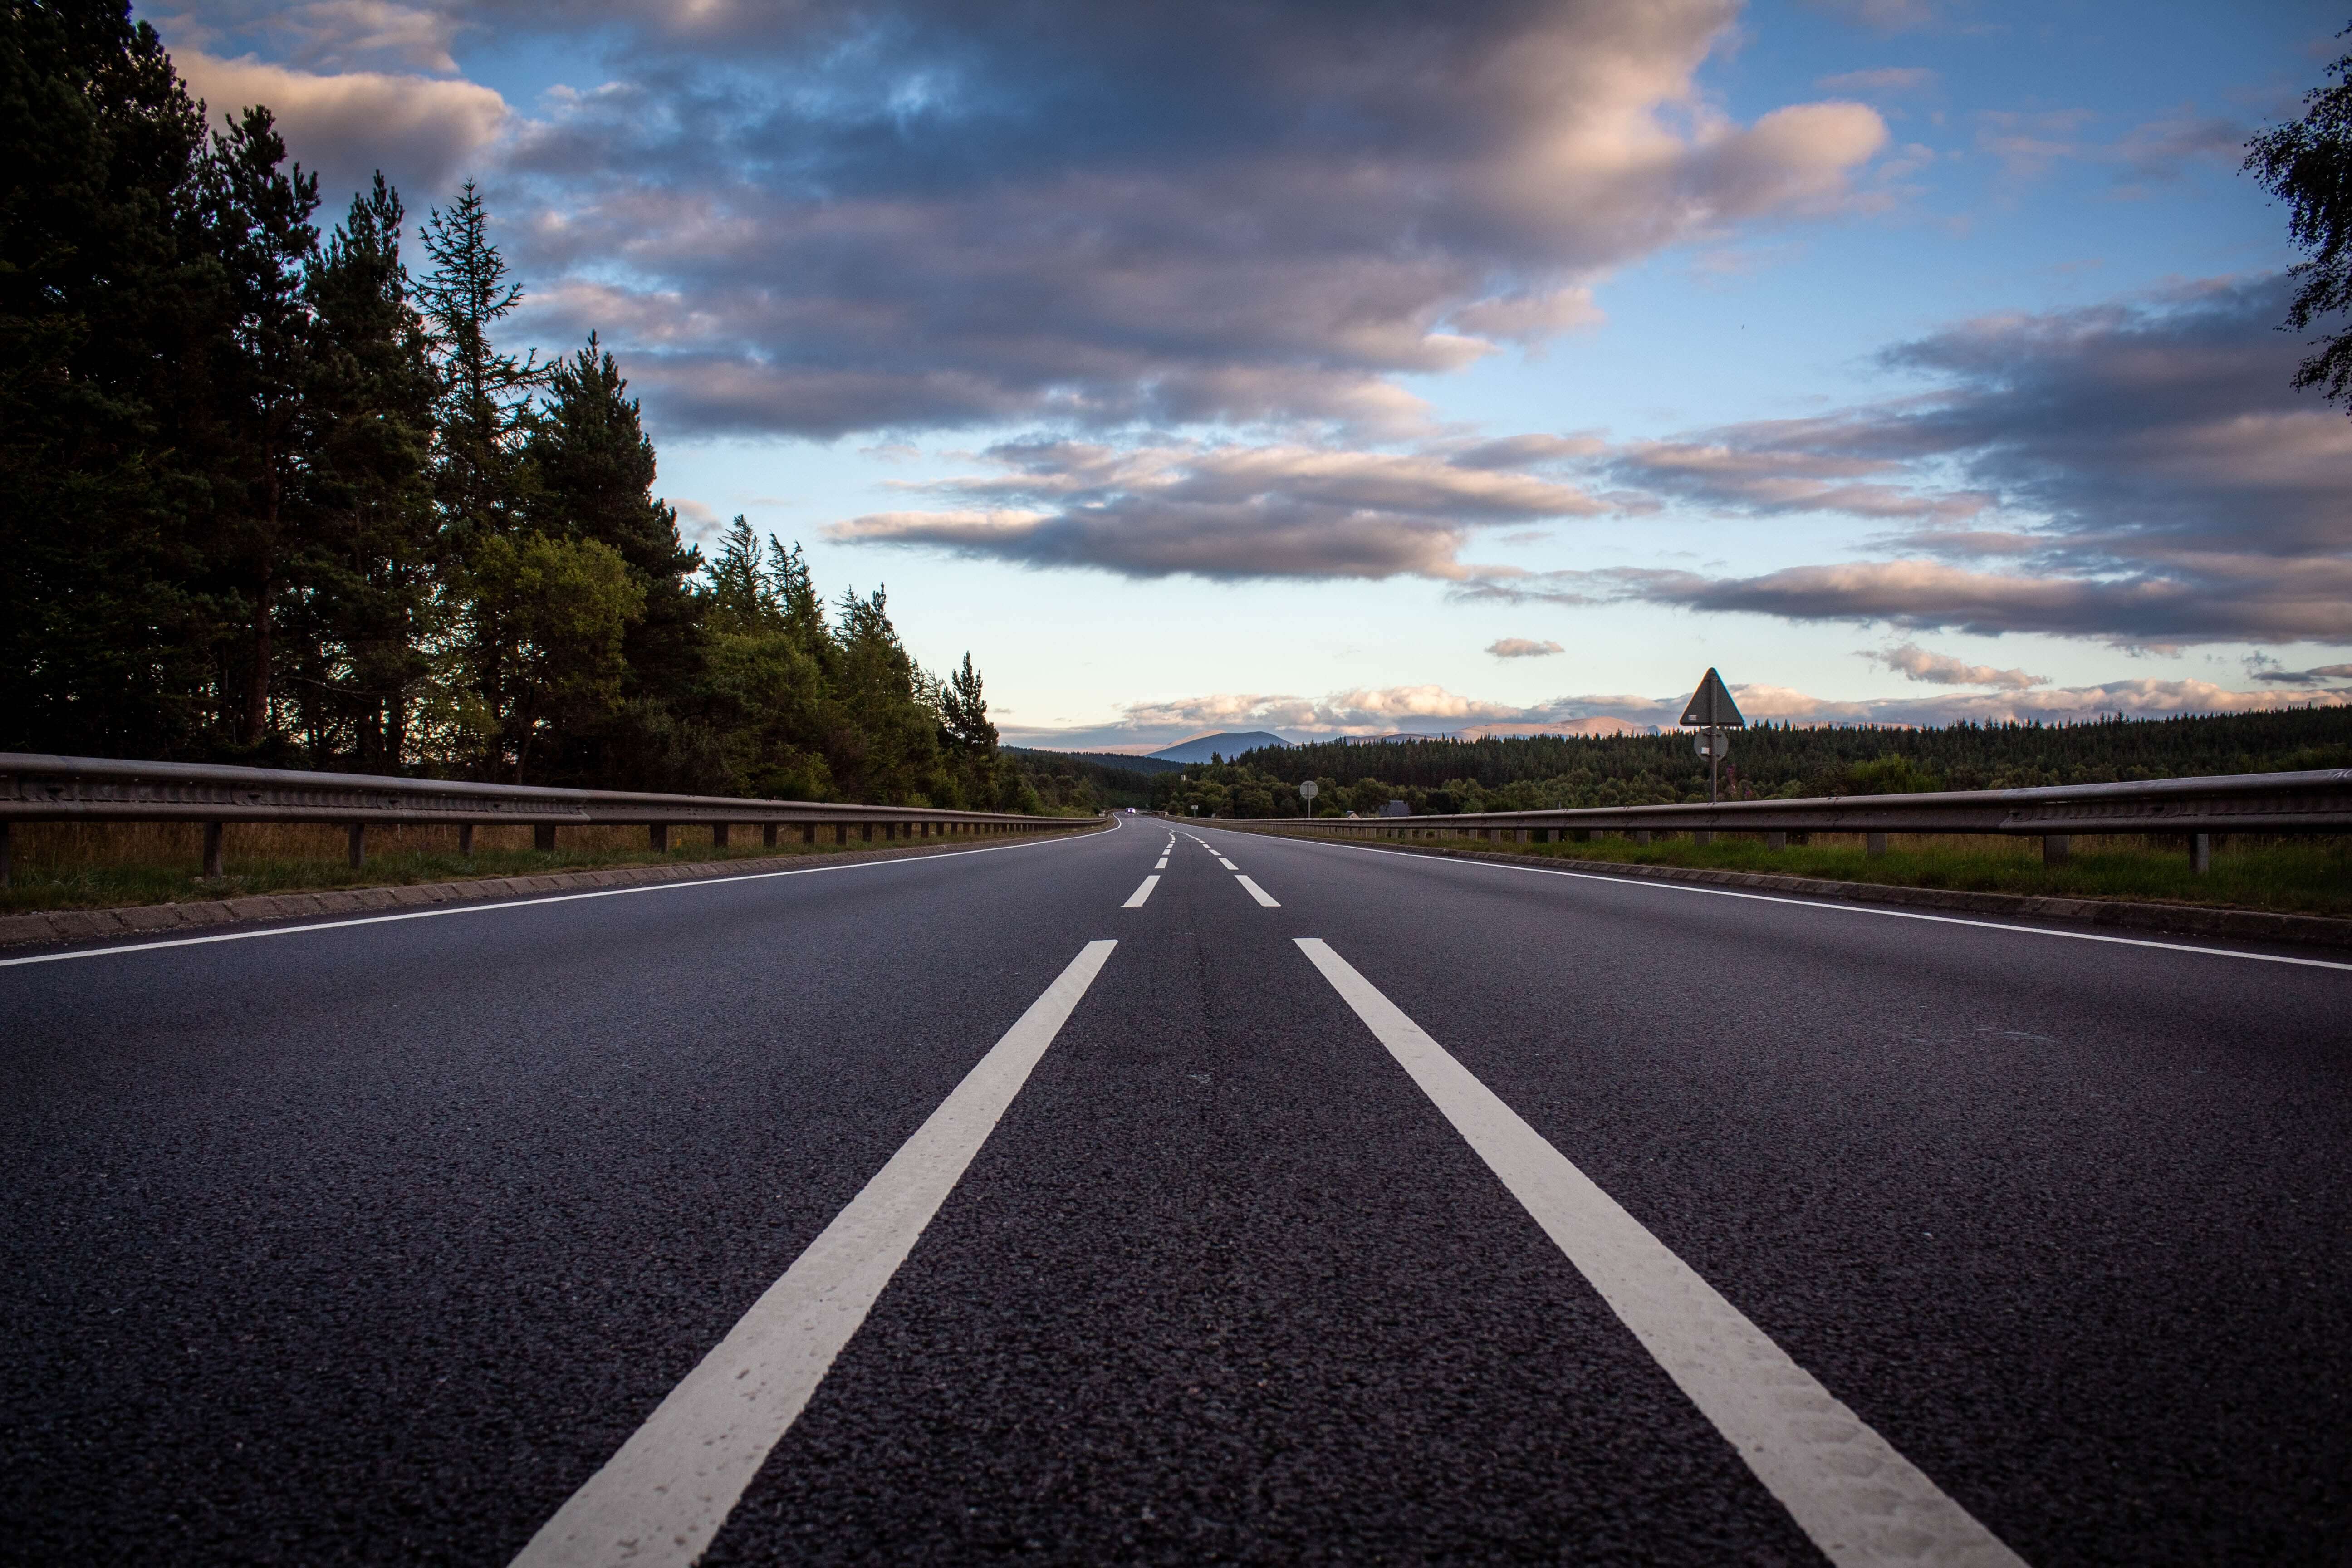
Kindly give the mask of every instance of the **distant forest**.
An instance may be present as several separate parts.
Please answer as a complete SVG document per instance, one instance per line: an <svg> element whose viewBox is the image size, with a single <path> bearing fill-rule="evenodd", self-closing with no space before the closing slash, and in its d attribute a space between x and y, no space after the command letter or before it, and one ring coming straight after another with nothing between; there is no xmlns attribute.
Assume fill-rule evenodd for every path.
<svg viewBox="0 0 2352 1568"><path fill-rule="evenodd" d="M1743 799L2020 787L2352 766L2352 706L2146 721L2111 719L2077 724L1964 724L1935 729L1761 726L1734 732L1723 782L1724 798ZM1255 816L1303 815L1296 786L1309 777L1319 782L1318 814L1374 813L1391 799L1402 799L1418 814L1669 803L1706 799L1706 771L1687 731L1668 734L1353 744L1330 742L1255 751L1204 767L1140 781L1155 808L1187 815Z"/></svg>
<svg viewBox="0 0 2352 1568"><path fill-rule="evenodd" d="M500 344L500 329L522 299L473 185L422 223L422 258L404 254L411 214L380 174L321 232L318 179L294 162L266 106L206 121L153 31L118 0L0 5L0 749L601 786L1026 810L1049 803L998 745L971 657L944 677L922 669L903 647L880 590L824 599L799 553L737 520L714 562L681 541L676 511L653 494L656 458L619 364L597 339L551 363Z"/></svg>

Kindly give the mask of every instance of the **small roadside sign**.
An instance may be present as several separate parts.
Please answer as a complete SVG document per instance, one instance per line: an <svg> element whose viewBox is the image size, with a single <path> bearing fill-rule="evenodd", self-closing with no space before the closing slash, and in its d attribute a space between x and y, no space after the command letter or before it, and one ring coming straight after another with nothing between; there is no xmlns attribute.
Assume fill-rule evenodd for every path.
<svg viewBox="0 0 2352 1568"><path fill-rule="evenodd" d="M1682 727L1703 726L1710 728L1745 728L1744 721L1717 669L1709 668L1679 721Z"/></svg>
<svg viewBox="0 0 2352 1568"><path fill-rule="evenodd" d="M1297 792L1302 798L1311 802L1319 793L1319 785L1317 781L1310 779L1302 782L1298 786Z"/></svg>

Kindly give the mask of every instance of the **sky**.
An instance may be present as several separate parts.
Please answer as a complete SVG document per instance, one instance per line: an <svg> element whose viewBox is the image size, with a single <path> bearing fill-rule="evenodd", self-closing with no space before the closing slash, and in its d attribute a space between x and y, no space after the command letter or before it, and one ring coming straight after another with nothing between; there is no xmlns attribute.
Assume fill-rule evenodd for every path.
<svg viewBox="0 0 2352 1568"><path fill-rule="evenodd" d="M2290 118L2339 54L2352 5L1972 0L1526 0L1522 3L576 0L570 4L217 1L142 12L214 113L268 102L335 211L380 167L419 215L476 179L526 297L510 342L559 354L598 331L643 400L666 497L706 544L735 516L803 551L828 594L882 586L910 651L935 670L972 653L1007 741L1138 751L1221 729L1312 735L1671 726L1706 668L1719 667L1750 720L1901 723L2204 712L2352 700L2352 418L2290 384L2305 342L2278 329L2289 290L2285 215L2239 167L2248 136Z"/></svg>

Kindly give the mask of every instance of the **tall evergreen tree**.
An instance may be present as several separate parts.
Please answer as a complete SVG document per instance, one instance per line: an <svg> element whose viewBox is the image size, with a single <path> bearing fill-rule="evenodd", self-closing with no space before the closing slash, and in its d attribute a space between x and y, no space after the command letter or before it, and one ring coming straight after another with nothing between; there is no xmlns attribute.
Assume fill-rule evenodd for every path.
<svg viewBox="0 0 2352 1568"><path fill-rule="evenodd" d="M0 0L0 746L111 754L177 756L206 747L204 698L213 620L202 584L205 567L188 523L206 492L211 408L204 351L225 310L223 274L205 247L195 196L205 124L151 26L131 22L124 0Z"/></svg>
<svg viewBox="0 0 2352 1568"><path fill-rule="evenodd" d="M679 537L677 512L654 495L656 457L614 358L593 333L583 348L550 367L543 400L529 419L524 484L530 525L549 537L599 542L625 560L644 594L644 616L627 632L623 705L593 731L572 735L565 765L581 774L645 788L712 789L726 782L721 745L694 709L705 651L700 620L705 603L688 584L703 558Z"/></svg>
<svg viewBox="0 0 2352 1568"><path fill-rule="evenodd" d="M371 191L356 196L305 284L315 321L307 395L309 552L302 563L305 660L299 697L308 713L314 756L349 752L363 772L395 772L404 758L415 694L429 672L425 647L436 636L435 589L443 567L429 465L439 386L425 324L412 302L400 247L405 214L398 195L378 173Z"/></svg>
<svg viewBox="0 0 2352 1568"><path fill-rule="evenodd" d="M455 547L462 552L482 533L511 531L520 508L520 436L531 393L545 382L549 369L538 363L535 353L520 358L499 350L492 339L495 327L521 303L523 293L488 233L488 213L476 184L468 180L451 209L434 209L421 231L424 247L434 266L415 285L415 295L431 330L445 387L438 416L440 448L439 493Z"/></svg>
<svg viewBox="0 0 2352 1568"><path fill-rule="evenodd" d="M275 679L277 602L289 589L280 563L298 544L289 536L289 493L299 482L303 394L307 387L310 320L303 274L317 254L318 231L310 220L319 202L317 177L286 166L287 148L267 107L248 107L226 134L216 133L204 167L205 213L214 249L226 271L232 311L220 348L216 384L223 401L223 485L217 494L218 558L230 575L230 592L242 600L249 627L240 734L246 746L259 747L269 731Z"/></svg>

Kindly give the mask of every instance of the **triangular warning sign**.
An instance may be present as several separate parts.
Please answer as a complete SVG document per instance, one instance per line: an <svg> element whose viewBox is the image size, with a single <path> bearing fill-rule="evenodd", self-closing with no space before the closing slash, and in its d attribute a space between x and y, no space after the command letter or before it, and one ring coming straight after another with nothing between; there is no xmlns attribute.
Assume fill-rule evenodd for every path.
<svg viewBox="0 0 2352 1568"><path fill-rule="evenodd" d="M1722 728L1745 728L1744 721L1717 669L1709 668L1679 721L1684 726L1713 726Z"/></svg>

